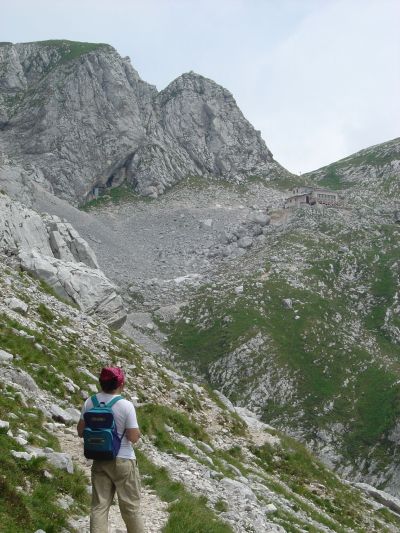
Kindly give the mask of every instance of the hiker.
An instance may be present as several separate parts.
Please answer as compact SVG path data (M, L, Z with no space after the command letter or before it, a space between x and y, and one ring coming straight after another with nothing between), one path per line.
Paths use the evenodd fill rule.
M84 450L86 458L93 458L91 478L92 482L92 499L90 521L90 533L108 533L108 513L116 490L120 511L127 528L127 533L144 533L144 528L140 512L140 480L134 451L131 443L135 443L139 440L140 436L135 409L133 403L119 396L124 387L125 377L122 369L115 367L102 368L99 378L101 391L85 401L77 428L78 436L84 439Z

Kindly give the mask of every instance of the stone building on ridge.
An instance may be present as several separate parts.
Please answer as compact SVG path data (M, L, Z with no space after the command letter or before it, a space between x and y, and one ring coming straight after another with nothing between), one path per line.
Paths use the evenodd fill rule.
M303 186L304 187L295 187L292 191L292 195L285 200L284 208L290 208L319 205L332 206L338 206L339 202L339 197L338 193L329 189Z

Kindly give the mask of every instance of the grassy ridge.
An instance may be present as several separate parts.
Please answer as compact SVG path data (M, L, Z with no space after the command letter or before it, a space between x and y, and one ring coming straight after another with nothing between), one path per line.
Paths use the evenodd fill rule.
M371 167L375 169L382 184L383 190L387 192L400 192L398 181L398 176L388 178L381 172L382 168L388 165L392 162L400 159L399 142L398 138L360 151L345 158L339 160L331 164L304 175L304 181L314 182L317 177L317 183L315 184L338 190L343 189L348 189L357 183L346 180L347 171L356 170L362 171L364 167Z
M73 41L65 40L47 40L43 41L40 41L33 43L45 47L56 49L60 53L61 57L61 62L65 62L77 58L84 54L97 50L101 48L111 48L111 46L107 44L103 43L90 43Z

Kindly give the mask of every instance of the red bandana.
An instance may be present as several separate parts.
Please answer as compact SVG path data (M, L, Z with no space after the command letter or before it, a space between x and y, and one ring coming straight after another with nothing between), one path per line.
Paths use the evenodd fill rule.
M117 387L123 385L125 381L125 377L124 373L122 369L118 367L104 367L101 372L99 379L102 381L109 381L113 379L117 379Z

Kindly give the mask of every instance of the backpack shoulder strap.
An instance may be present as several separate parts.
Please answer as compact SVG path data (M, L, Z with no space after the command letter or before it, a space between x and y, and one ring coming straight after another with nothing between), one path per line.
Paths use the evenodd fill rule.
M92 404L93 402L93 407L97 408L98 406L99 408L100 404L98 400L96 395L93 395L91 398Z
M109 402L107 403L106 407L109 408L110 408L116 403L120 400L124 399L123 398L122 396L118 396L114 398Z

